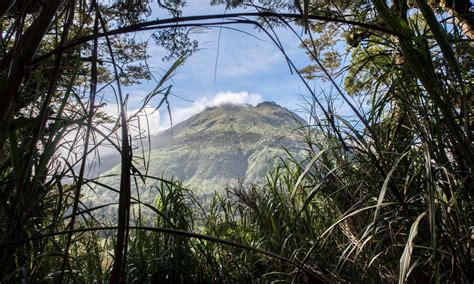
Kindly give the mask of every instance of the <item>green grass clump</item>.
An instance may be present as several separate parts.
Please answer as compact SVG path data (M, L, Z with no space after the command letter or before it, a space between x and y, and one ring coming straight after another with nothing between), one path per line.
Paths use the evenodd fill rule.
M259 7L259 13L203 16L205 23L192 18L175 17L165 21L141 22L149 10L139 1L47 1L3 1L0 5L0 233L0 281L4 283L77 282L81 283L166 282L367 282L472 283L474 279L473 260L474 188L473 165L473 101L474 86L472 32L471 2L462 1L348 1L297 1L295 7L284 4L285 14L276 14ZM183 153L187 146L145 151L153 139L144 135L151 126L139 124L141 112L129 114L123 85L153 77L149 69L132 63L147 60L146 43L138 43L123 34L154 28L165 31L155 37L178 57L142 102L144 108L158 98L157 109L169 105L170 77L196 47L181 29L186 25L253 24L280 50L311 95L304 103L309 122L299 125L299 139L305 145L300 154L276 149L256 141L275 142L289 127L287 118L268 103L244 110L248 115L239 117L233 106L203 112L190 129L178 124L177 143L190 138L210 146L199 153ZM278 23L293 33L314 64L302 69L308 79L322 78L333 86L316 93L287 55L274 27ZM205 190L225 180L216 173L235 158L253 162L243 172L248 177L270 170L263 181L230 186L215 195ZM89 177L87 173L91 160L99 161L102 146L117 150L121 163L109 177ZM162 175L168 164L173 172L196 175L192 182L204 192L200 197L184 183ZM116 94L118 119L101 112L103 90ZM351 64L340 62L333 48L341 38L351 39L346 51ZM215 166L172 166L175 160L204 162L211 157L217 157ZM243 142L231 150L223 146L229 137ZM307 38L302 40L292 20L305 28ZM98 188L97 195L105 198L105 203L89 204ZM202 131L212 128L215 140L207 140ZM161 157L164 165L153 169L153 159ZM267 120L266 128L254 126L257 119ZM276 154L281 156L278 161L263 162ZM235 129L228 129L231 121L239 121ZM181 14L164 4L174 16ZM230 8L242 3L230 1ZM202 197L211 196L207 204Z

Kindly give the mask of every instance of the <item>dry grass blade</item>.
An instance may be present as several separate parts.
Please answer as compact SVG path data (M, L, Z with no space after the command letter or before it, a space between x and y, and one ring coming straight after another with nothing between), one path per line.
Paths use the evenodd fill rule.
M418 227L421 220L427 213L423 212L424 213L420 214L412 225L410 229L410 232L402 255L400 259L400 265L399 278L398 283L400 284L405 283L410 269L410 264L413 251L413 243L416 236L418 232Z
M25 1L6 1L0 3L0 95L5 103L0 105L0 282L103 282L122 283L186 282L214 283L225 279L229 282L382 282L473 282L470 234L472 219L472 134L472 46L457 20L469 16L452 14L473 8L468 0L443 3L372 0L357 4L352 1L261 1L257 4L227 0L216 2L228 4L224 14L184 16L171 6L174 17L148 21L148 12L155 8L146 1ZM275 166L259 159L272 151L264 147L258 156L239 148L247 160L244 183L224 189L209 200L204 182L188 188L179 180L154 177L162 148L155 150L151 143L162 143L148 119L150 104L156 103L155 111L167 105L172 136L191 133L184 128L196 123L183 123L174 129L170 106L173 95L170 81L189 54L196 50L192 30L219 27L219 36L229 24L256 28L280 51L290 70L304 85L307 124L301 121L297 136ZM177 60L158 80L154 78L150 46L135 33L155 31L155 46L169 50ZM205 155L219 155L210 138L205 141L213 148L208 151L194 142L189 149L199 149L200 155L182 160L171 150L163 168L171 168L169 177L189 168L167 164L195 161ZM157 83L141 101L122 93L151 77ZM107 164L118 164L102 176L95 176L94 165L106 159L105 147L118 155ZM298 44L309 60L304 68L292 61L286 45ZM115 93L119 118L112 117L106 105ZM252 185L246 176L269 171L265 178ZM249 139L275 141L258 129ZM233 6L256 9L247 13L228 13ZM203 167L214 178L213 165ZM284 135L278 123L272 132ZM297 42L284 42L292 35ZM104 98L95 104L95 94ZM219 159L219 168L228 163ZM136 110L128 114L127 105ZM114 218L118 224L107 225ZM231 127L240 132L243 127Z

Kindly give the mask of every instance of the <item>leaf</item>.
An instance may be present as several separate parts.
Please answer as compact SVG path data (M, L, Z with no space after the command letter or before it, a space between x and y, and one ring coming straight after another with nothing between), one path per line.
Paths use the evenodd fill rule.
M297 181L294 186L294 189L292 193L290 198L293 199L296 194L298 188L305 177L314 164L327 150L331 149L333 148L327 148L317 153L305 167L304 171L303 172L299 177Z
M378 197L377 205L375 210L373 222L373 230L375 234L377 220L380 207L383 202L388 186L388 184L393 173L399 163L409 152L408 151L399 157L398 157L391 169L388 173L385 179Z
M20 156L18 152L18 144L16 132L15 130L9 132L9 139L11 155L10 155L12 162L15 181L16 190L19 190L19 185L21 174L21 167Z
M326 180L328 176L332 175L334 171L335 171L340 168L338 167L336 167L326 174L326 176L318 183L314 186L312 190L306 198L302 207L298 215L301 215L302 213L306 208L312 200L318 191L321 186L323 185Z
M35 125L38 121L38 119L36 118L32 118L20 117L18 118L17 118L13 121L11 126L10 128L11 132L13 130L17 130L25 127L29 127Z
M403 253L400 259L400 266L399 283L405 283L410 267L411 256L413 251L413 242L418 232L418 227L419 223L423 217L428 213L424 212L423 213L419 215L411 227L409 236Z

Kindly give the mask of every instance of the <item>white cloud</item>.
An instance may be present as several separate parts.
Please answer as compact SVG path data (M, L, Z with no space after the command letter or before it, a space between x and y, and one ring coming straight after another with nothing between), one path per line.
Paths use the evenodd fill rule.
M235 92L229 91L220 91L211 98L205 97L201 97L194 101L191 106L172 109L171 113L174 125L185 120L209 107L221 106L226 104L243 105L247 104L254 105L262 101L262 98L260 94L256 94L250 93L246 91ZM168 115L161 123L158 131L160 131L169 128L171 124Z
M227 104L231 104L240 105L249 104L254 105L262 101L261 95L257 94L248 93L247 91L237 92L225 91L227 92L219 92L212 98L210 104L207 106L217 106ZM208 98L203 98L206 99Z
M194 101L190 106L173 108L173 104L171 104L171 114L174 125L185 120L209 107L214 107L227 104L242 105L249 104L254 105L262 101L261 95L250 93L246 91L235 92L229 91L221 91L210 97L201 97ZM143 135L156 135L157 133L170 127L171 123L165 106L156 111L154 106L145 106L142 110L138 109L133 109L126 111L129 118L133 117L129 124L130 133L133 137L137 137L140 132ZM100 109L112 117L118 117L118 107L114 104L107 104ZM108 154L115 151L113 148L100 147L101 154ZM111 129L113 124L106 123L98 127L107 134L107 129ZM115 140L120 138L120 130L114 133Z

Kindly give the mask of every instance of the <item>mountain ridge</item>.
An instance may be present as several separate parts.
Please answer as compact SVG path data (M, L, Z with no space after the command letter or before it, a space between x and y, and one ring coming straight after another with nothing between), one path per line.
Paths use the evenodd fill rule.
M277 161L277 157L286 155L285 149L295 153L301 149L301 145L297 138L295 131L304 120L292 112L273 102L263 102L254 106L228 104L206 108L201 112L177 124L170 128L150 137L152 148L149 153L149 166L147 175L168 179L172 178L182 180L185 186L195 191L200 198L204 198L213 194L228 185L235 185L239 182L250 183L257 183L263 180L268 172L272 170ZM119 195L109 191L99 190L96 195L103 202L114 202ZM119 178L103 178L104 183L114 188L119 188ZM107 174L115 174L119 173L120 164L116 164ZM151 192L146 199L152 201L153 196Z

